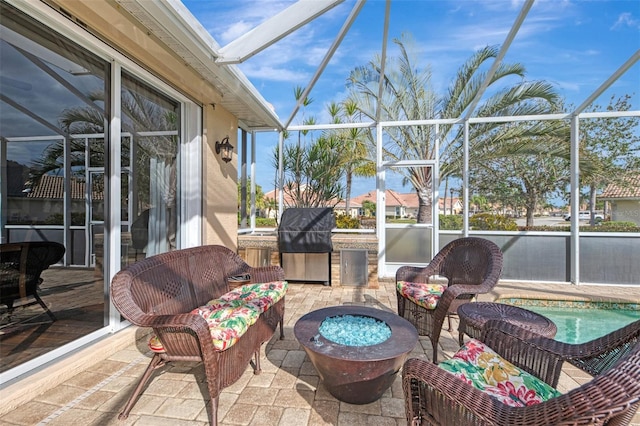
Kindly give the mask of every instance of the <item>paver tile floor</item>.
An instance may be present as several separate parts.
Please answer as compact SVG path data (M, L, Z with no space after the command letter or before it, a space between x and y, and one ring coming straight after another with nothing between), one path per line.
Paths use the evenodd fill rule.
M377 290L357 287L329 287L313 284L291 284L286 297L285 324L285 340L279 340L276 335L262 350L262 374L254 375L250 366L239 381L225 389L219 397L219 425L276 425L281 426L328 425L348 426L359 425L406 425L400 375L379 401L364 405L354 405L338 401L326 391L314 368L293 334L293 326L301 316L315 309L338 304L355 304L396 311L394 283L382 282ZM38 395L34 395L32 400L0 417L0 425L117 425L156 426L205 425L209 422L205 402L208 397L201 365L190 363L174 363L157 373L134 407L129 417L122 421L117 418L131 390L150 360L145 337L148 330L139 329L128 347L114 353L107 359L77 373L70 379ZM492 300L499 295L531 296L537 293L546 294L566 293L566 297L588 297L596 300L611 298L633 301L640 300L640 290L627 287L618 287L501 283L492 294L483 296L481 300ZM439 350L441 359L445 359L457 350L457 322L454 318L452 331L443 330ZM560 390L565 391L588 379L567 368L560 381ZM431 346L427 338L421 338L410 356L430 358ZM640 416L636 415L634 424L640 425ZM12 396L4 394L2 400Z

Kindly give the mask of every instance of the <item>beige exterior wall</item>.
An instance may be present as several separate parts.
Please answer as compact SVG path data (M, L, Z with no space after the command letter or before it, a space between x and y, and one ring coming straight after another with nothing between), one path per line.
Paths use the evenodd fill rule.
M91 1L69 0L53 0L49 3L59 6L85 25L93 33L138 64L189 97L201 106L203 111L203 208L202 244L221 244L235 250L237 245L237 154L230 163L224 163L215 152L215 142L227 136L237 152L237 119L220 105L221 98L218 91L204 80L181 60L177 55L167 50L164 46L154 35L149 33L112 0Z
M617 200L611 202L612 206L611 215L611 219L614 221L622 221L633 222L640 226L640 200Z
M215 143L228 135L231 144L237 149L237 121L230 113L219 107L207 106L205 114L203 148L203 244L221 244L233 250L237 250L237 202L238 198L237 185L237 157L234 152L232 162L226 163L215 152Z

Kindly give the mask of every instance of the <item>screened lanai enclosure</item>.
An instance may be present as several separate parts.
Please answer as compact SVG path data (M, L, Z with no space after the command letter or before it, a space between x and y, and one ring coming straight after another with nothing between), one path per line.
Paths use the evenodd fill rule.
M491 84L503 71L504 60L535 3L531 0L523 2L511 28L486 71L474 76L473 90L462 91L449 110L439 111L428 105L431 99L420 105L407 92L402 95L411 101L393 99L396 84L412 84L411 78L399 79L385 75L385 66L389 67L387 27L394 18L392 2L386 2L379 59L376 64L362 73L368 77L365 84L359 81L359 119L321 124L292 124L336 50L364 6L365 1L356 1L314 75L301 93L279 139L278 199L279 215L286 207L296 207L285 199L286 186L296 188L299 182L291 180L285 169L286 139L299 146L300 134L311 140L329 135L347 140L346 130L356 130L368 148L368 159L374 163L376 172L375 215L378 244L378 274L382 277L393 277L397 268L406 264L423 265L451 239L472 234L492 239L504 249L506 259L503 279L581 284L585 283L639 285L640 268L631 259L640 255L640 236L633 225L630 232L603 231L579 221L579 213L590 197L594 204L604 188L595 186L612 178L593 179L601 172L592 151L597 151L612 164L626 165L617 171L627 176L613 185L615 194L606 206L609 220L640 226L640 196L634 183L640 174L640 111L631 109L617 110L610 106L596 111L590 108L622 75L638 75L639 50L630 50L626 59L604 79L592 85L590 93L576 105L565 105L566 110L542 110L521 105L491 111L487 106L496 90ZM560 164L549 159L555 156L565 158L563 179L567 190L571 231L537 230L501 232L472 229L469 219L475 209L471 199L481 198L490 192L508 194L513 183L508 173L489 175L487 166L510 171L515 167L505 157L525 157L515 149L511 154L496 152L496 140L504 138L515 147L524 147L523 140L534 140L538 128L557 129L547 134L552 142L534 161L531 156L521 161L528 162L542 174L549 173ZM273 41L258 30L247 35L242 45L231 43L220 52L236 58L255 53ZM454 190L461 205L462 226L455 231L440 229L441 200L453 200ZM593 142L588 131L598 119L616 127L618 122L632 123L628 134L612 133ZM258 27L271 37L278 28L283 33L291 27L284 12ZM417 196L415 211L410 213L401 196ZM314 11L299 12L298 24L311 20ZM398 74L412 64L402 61L401 66L386 72ZM395 219L415 218L421 216L417 223L399 224ZM616 137L625 147L617 152L610 146ZM506 136L517 128L525 129L519 137ZM455 102L467 101L465 108L455 111ZM260 140L260 133L255 131L253 142ZM249 226L244 232L255 232L255 226ZM525 179L521 186L533 186ZM252 184L258 179L250 175Z

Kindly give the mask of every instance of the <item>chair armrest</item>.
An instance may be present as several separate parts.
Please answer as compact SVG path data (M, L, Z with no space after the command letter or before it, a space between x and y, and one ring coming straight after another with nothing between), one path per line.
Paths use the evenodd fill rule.
M150 327L154 328L171 327L176 328L183 327L196 330L195 329L202 327L208 328L205 320L201 316L190 313L182 313L184 314L166 315L161 315L147 314L135 321L135 325L143 327Z
M429 283L430 276L438 275L438 269L431 263L425 267L407 266L403 266L399 268L396 272L396 282L401 281L414 282L425 283Z
M594 376L602 374L612 367L631 350L640 340L640 320L606 335L584 343L576 344L571 344L547 338L512 324L497 320L492 320L485 323L483 341L495 350L499 347L504 347L506 351L513 352L513 356L517 356L518 350L509 346L514 345L524 348L531 352L538 351L542 353L541 357L545 358L549 361L554 358L561 368L562 362L567 362ZM524 358L531 355L523 354ZM533 361L538 357L534 356Z
M201 339L208 337L210 338L209 328L207 322L199 315L188 313L184 314L168 315L157 315L147 314L134 323L134 324L143 327L148 327L156 329L161 329L165 328L189 330L193 332Z
M257 267L251 267L248 272L250 275L252 283L265 283L275 281L283 281L285 278L284 271L281 267L276 265L271 266Z
M477 285L454 284L454 285L447 286L440 299L436 308L436 310L443 310L445 313L448 312L454 300L463 295L474 295L483 292L478 290L482 288Z

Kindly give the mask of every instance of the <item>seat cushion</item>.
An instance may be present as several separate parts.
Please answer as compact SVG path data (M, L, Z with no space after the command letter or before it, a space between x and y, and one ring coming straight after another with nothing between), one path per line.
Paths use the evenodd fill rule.
M257 320L260 315L284 297L287 287L287 281L277 281L275 282L243 285L191 311L192 314L200 315L207 321L212 339L214 348L219 351L227 349L237 342L241 337ZM161 342L156 336L152 336L148 345L151 350L158 353L164 353L165 349Z
M504 404L515 407L521 407L536 404L561 395L558 391L540 379L520 369L500 356L494 351L483 343L475 339L471 339L455 354L452 359L441 362L439 367L451 373L471 385L497 399Z
M238 303L255 307L261 313L267 310L281 299L285 295L287 288L287 281L275 281L275 282L251 284L246 284L238 287L222 295L219 299L214 299L206 304L210 306L219 304L224 305L231 303Z
M402 296L423 307L426 309L431 310L435 309L440 299L446 288L447 285L410 282L404 281L397 281L397 290Z

